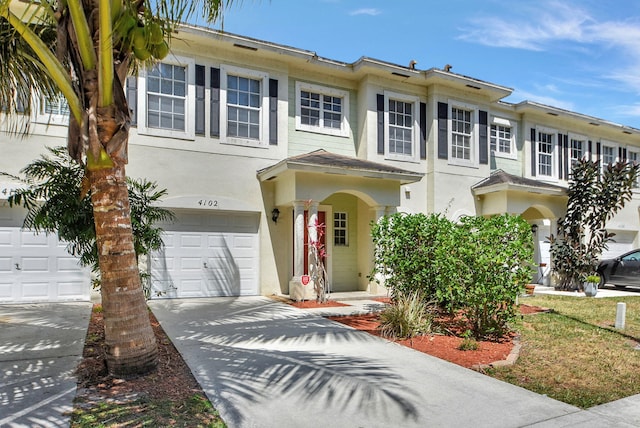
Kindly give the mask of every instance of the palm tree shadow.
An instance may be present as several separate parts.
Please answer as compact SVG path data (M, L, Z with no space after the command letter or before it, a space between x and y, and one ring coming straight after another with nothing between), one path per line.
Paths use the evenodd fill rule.
M309 419L326 417L327 410L363 415L372 420L387 420L401 422L398 417L414 421L418 418L418 405L415 401L415 392L408 388L406 380L390 367L364 352L369 346L380 343L380 339L335 323L277 303L270 303L243 305L241 298L230 304L228 299L218 299L227 301L227 307L210 302L208 312L192 310L192 314L211 314L203 318L182 322L177 318L178 308L172 310L175 319L169 319L157 310L159 305L167 306L173 302L154 302L153 309L210 399L229 426L242 426L258 423L264 425L265 421L251 421L252 406L271 407L276 415L279 407L298 407ZM189 347L197 347L198 352L190 352ZM179 310L184 314L188 308L183 307Z

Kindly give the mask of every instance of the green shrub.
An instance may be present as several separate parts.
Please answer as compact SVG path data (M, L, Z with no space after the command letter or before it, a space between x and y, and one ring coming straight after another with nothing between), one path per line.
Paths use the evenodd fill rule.
M408 338L431 332L433 321L432 305L425 303L420 292L415 291L411 293L400 293L394 300L392 304L380 313L380 326L381 334L385 337L404 338Z
M372 234L375 246L375 278L384 282L394 297L413 292L418 292L449 312L462 311L477 338L502 335L515 315L515 301L526 283L530 282L533 259L533 244L530 226L519 216L503 215L489 218L479 217L463 217L457 225L438 214L428 216L420 215L395 214L384 218L372 226Z

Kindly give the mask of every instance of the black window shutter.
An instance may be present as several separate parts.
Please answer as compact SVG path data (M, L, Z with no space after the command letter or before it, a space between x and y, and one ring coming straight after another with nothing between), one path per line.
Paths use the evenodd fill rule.
M565 134L564 137L563 152L564 150L564 175L567 180L569 179L569 168L570 164L569 153L569 139L567 134Z
M377 154L384 154L385 150L384 143L384 94L377 94L377 100L376 104L377 112Z
M479 113L479 164L488 164L489 160L489 153L488 130L488 112L480 110Z
M530 132L531 140L531 176L536 176L536 143L537 145L536 136L536 130L535 128L531 128L531 134Z
M558 133L557 137L558 139L557 143L558 151L558 176L561 180L563 178L563 174L564 170L563 165L564 165L563 156L563 150L562 150L564 138L563 139L563 134L559 133Z
M596 144L596 157L599 161L601 157L601 144L602 143L598 142Z
M592 141L590 139L588 142L588 151L587 158L588 160L592 160L593 149L592 145Z
M622 148L622 152L621 161L623 162L627 162L627 150L625 147L623 150Z
M278 145L278 123L277 119L278 97L278 79L269 79L269 145Z
M137 126L137 76L129 76L126 81L127 87L126 97L130 112L131 116L131 126Z
M196 65L195 72L195 87L196 91L195 112L195 135L205 135L205 67L201 65Z
M211 68L210 71L210 120L210 137L220 137L220 68Z
M438 102L438 110L437 114L438 120L438 158L443 159L448 159L448 104L446 103Z
M420 102L420 114L419 118L420 136L420 158L425 160L427 156L426 149L426 126L427 128L426 103Z

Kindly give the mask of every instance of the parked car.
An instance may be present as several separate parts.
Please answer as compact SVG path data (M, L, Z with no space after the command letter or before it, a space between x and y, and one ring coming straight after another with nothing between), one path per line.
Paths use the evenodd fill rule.
M597 271L600 276L600 287L608 283L617 287L635 286L640 287L640 249L636 249L615 258L602 260L599 265Z

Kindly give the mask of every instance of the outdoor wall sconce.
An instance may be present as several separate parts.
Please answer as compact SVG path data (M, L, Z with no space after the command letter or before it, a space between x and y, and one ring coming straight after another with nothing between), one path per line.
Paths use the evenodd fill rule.
M279 219L280 212L278 208L274 208L271 213L272 217L271 217L274 223L277 223L278 217Z
M533 234L536 234L538 230L538 226L537 224L533 224L531 227L531 230Z

